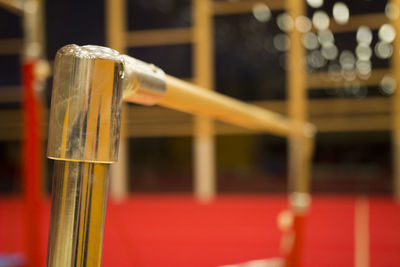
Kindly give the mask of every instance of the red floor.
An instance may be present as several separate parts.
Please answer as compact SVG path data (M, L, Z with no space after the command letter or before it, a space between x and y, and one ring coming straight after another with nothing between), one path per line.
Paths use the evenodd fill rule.
M127 201L120 204L112 203L108 204L104 243L103 266L141 266L200 266L204 267L235 263L250 260L278 256L280 235L276 225L276 217L279 211L286 207L286 198L282 196L220 196L213 204L202 205L195 202L190 196L154 195L144 195L142 196L133 196ZM356 197L314 196L312 209L307 222L306 237L304 248L304 266L316 266L321 267L338 266L342 267L354 266L355 237L354 228L355 205ZM383 267L400 266L400 206L387 197L373 197L368 199L369 213L369 258L370 266ZM21 205L17 198L9 198L1 197L0 202L0 253L22 252L22 216ZM43 256L43 267L45 262L49 209L47 202L43 227L44 237L41 245Z

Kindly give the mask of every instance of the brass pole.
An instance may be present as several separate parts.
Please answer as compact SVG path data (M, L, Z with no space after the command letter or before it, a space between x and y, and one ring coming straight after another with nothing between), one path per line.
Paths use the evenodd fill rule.
M392 98L392 150L393 160L392 160L394 196L397 201L400 202L400 93L399 89L400 83L400 56L399 52L400 46L400 16L391 22L397 33L393 45L393 49L394 53L391 61L391 65L393 77L396 79L396 83L397 87ZM398 10L400 7L400 0L391 0L391 2Z
M128 138L126 132L128 117L127 108L123 106L121 117L122 121L121 122L119 153L118 157L119 161L114 165L111 166L110 175L110 200L121 201L127 197L128 193L128 179L129 175L128 170L128 160L129 156L128 145ZM122 53L126 53L126 40L125 36L126 32L125 25L127 25L126 18L126 11L125 9L126 5L125 0L105 0L106 20L106 28L107 46Z
M159 105L173 109L193 114L202 115L210 117L242 127L255 130L259 130L280 136L286 137L290 135L293 130L298 131L292 128L292 122L282 115L267 110L220 94L212 91L203 90L197 86L170 76L166 76L166 91L164 97L159 100ZM299 132L303 132L300 126Z
M48 266L99 266L101 262L101 255L109 166L117 160L122 98L126 101L147 105L157 104L197 115L207 116L250 129L259 130L278 135L288 137L295 133L306 138L313 126L307 123L297 126L283 116L253 105L247 104L166 75L163 71L155 66L118 53L111 49L95 46L83 46L69 45L59 50L56 57L54 82L50 115L48 146L48 157L55 160L52 205L48 257Z
M296 126L294 127L300 127L305 123L307 115L306 102L307 95L306 84L305 59L305 50L301 42L302 33L294 26L293 30L288 34L291 42L291 46L287 56L288 70L287 80L288 86L288 116ZM302 166L302 162L304 147L305 143L302 137L294 133L289 140L289 147L290 153L289 164L290 176L289 174L290 187L289 192L308 192L308 179L303 176ZM287 9L292 18L296 19L304 15L305 9L305 2L297 0L287 0Z
M194 137L193 141L194 169L194 191L197 199L204 202L210 201L216 193L215 149L214 124L211 118L203 116L196 116L194 119ZM211 0L193 0L193 11L194 15L193 28L193 41L194 51L193 55L194 69L194 78L196 84L207 90L212 90L214 81L213 72L213 37L212 33L213 23L212 5Z
M314 143L315 128L310 127L301 134L299 131L293 131L289 137L288 141L289 159L288 166L289 164L289 201L291 210L294 216L292 230L293 228L293 237L291 247L286 257L285 263L285 267L297 267L301 266L301 258L303 245L304 227L305 216L311 201L309 193L311 169L311 161ZM291 46L287 54L288 76L287 74L288 94L288 115L293 123L293 129L300 128L306 123L307 113L307 97L306 82L307 74L305 68L305 50L301 42L302 34L298 28L294 27L289 34ZM290 15L295 21L305 15L305 1L301 0L286 0L287 10Z
M117 160L122 96L121 84L122 66L122 60L118 53L110 49L95 46L79 47L74 44L63 48L58 51L55 62L55 69L49 127L48 150L48 157L55 160L54 168L52 200L48 254L48 267L55 267L100 266L109 168L110 164Z

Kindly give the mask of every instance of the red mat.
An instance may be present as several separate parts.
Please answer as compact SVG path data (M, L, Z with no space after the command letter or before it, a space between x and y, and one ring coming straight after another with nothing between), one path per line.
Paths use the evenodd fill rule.
M191 196L155 195L133 196L121 204L109 203L107 210L106 227L104 241L103 266L110 267L138 266L142 267L151 266L214 266L241 262L256 259L279 256L280 233L276 225L276 217L279 211L286 207L286 196L219 196L213 203L206 205L198 204ZM304 249L304 266L336 266L341 267L354 266L354 221L355 197L315 196L310 215L307 221L306 237ZM400 207L389 198L369 198L370 208L370 266L400 266ZM21 204L17 198L4 198L0 199L0 253L22 252L22 223ZM45 259L47 240L49 205L47 204L43 226L44 236L42 244L43 266L45 266Z

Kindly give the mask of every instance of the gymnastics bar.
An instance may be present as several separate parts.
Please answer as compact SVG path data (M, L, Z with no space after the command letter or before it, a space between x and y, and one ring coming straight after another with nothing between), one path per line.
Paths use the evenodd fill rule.
M199 87L164 74L161 69L104 47L69 45L58 50L55 64L52 100L50 114L48 145L48 157L55 160L54 166L52 203L48 255L48 266L100 266L108 179L109 166L117 160L122 100L145 105L159 105L197 115L207 116L250 129L259 130L276 135L291 138L295 136L309 140L311 145L314 135L314 126L308 123L301 125L295 124L283 116L266 110ZM308 180L304 179L294 193L308 193ZM303 162L298 163L307 168L310 166L310 152L305 150Z

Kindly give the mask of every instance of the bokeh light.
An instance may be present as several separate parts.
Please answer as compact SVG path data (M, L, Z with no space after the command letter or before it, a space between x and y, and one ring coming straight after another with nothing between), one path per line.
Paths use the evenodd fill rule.
M319 46L318 38L316 34L312 32L306 32L302 37L302 42L305 48L309 50L312 50L318 48Z
M345 3L341 2L338 2L334 4L333 9L333 16L335 21L339 24L346 24L348 21L350 16L350 12L349 9Z
M329 17L326 12L322 11L317 11L313 14L312 21L312 22L314 26L317 30L324 30L328 29L329 25L330 22Z
M309 18L305 16L298 16L300 17L296 17L295 22L295 26L300 32L305 33L310 31L312 27L312 24Z
M393 94L397 87L396 80L392 75L388 74L382 78L382 79L380 83L380 89L381 93L385 95L389 95Z
M290 47L290 40L286 34L280 33L275 36L273 40L274 47L279 51L283 52L287 51Z
M339 62L341 66L344 71L349 71L354 70L356 59L354 55L351 51L347 50L343 50L340 55L339 58Z
M307 62L310 67L316 69L321 68L326 65L327 62L325 58L324 58L319 50L313 50L307 57Z
M293 28L294 23L292 17L287 13L286 12L279 14L277 17L277 24L280 29L281 30L285 32L291 31Z
M328 60L334 60L337 58L338 54L338 48L332 43L327 42L322 45L321 52L323 57Z
M389 24L383 24L380 28L378 32L378 35L379 39L388 43L392 43L395 38L396 34L395 30L393 26Z
M369 45L371 44L373 37L372 32L370 28L365 26L360 26L357 31L356 36L357 42L359 43L363 43Z
M359 75L360 78L366 80L364 79L368 79L371 72L372 66L371 61L369 60L364 60L358 59L356 63L356 70Z
M359 43L357 46L355 51L356 53L357 58L361 60L369 60L371 58L372 54L372 50L370 46L364 43Z
M334 43L334 36L332 32L333 31L328 30L318 31L318 40L321 45L325 44L326 43Z
M395 4L391 3L387 3L387 5L385 7L385 14L388 19L392 20L396 20L399 16L399 9Z
M252 9L253 15L257 20L264 23L269 21L271 18L271 12L267 5L266 5L262 3L258 3L254 5Z
M334 62L336 63L331 63L328 67L328 76L330 80L337 82L341 80L342 80L341 73L340 75L341 67L338 63Z
M392 45L383 41L379 41L375 46L374 50L377 57L383 59L387 59L391 57L393 53L393 49Z
M324 2L323 0L307 0L307 4L311 7L316 8L318 8L322 6Z

